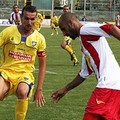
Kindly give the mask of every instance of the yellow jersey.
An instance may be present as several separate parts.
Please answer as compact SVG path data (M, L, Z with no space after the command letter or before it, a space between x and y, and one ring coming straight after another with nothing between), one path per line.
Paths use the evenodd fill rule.
M18 30L17 26L10 26L3 30L0 34L0 47L2 47L2 66L1 64L0 69L10 70L18 72L32 72L34 71L34 67L35 59L37 55L37 53L39 57L41 53L43 58L44 57L46 56L45 52L46 46L46 42L44 36L36 30L30 35L26 38L22 37Z
M42 16L40 13L37 13L37 15L33 28L34 26L34 30L35 28L38 32L40 30L41 26L41 24L43 20L45 17L45 15Z
M59 18L57 16L53 16L52 18L51 16L51 24L55 24L53 25L58 26L58 24Z

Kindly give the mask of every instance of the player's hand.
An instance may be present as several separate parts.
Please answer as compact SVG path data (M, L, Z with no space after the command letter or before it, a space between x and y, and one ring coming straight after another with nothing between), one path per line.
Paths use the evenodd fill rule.
M65 88L58 90L54 92L53 92L51 96L52 100L53 103L57 103L67 92Z
M35 92L33 102L34 100L37 107L41 107L44 106L44 105L46 102L43 95L42 91L35 90L37 91Z

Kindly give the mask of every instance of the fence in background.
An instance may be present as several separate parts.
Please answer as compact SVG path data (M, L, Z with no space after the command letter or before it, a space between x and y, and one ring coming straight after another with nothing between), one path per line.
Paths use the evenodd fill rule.
M100 22L109 21L115 21L115 18L120 11L120 0L79 0L73 0L73 10L72 10L79 18L80 19L85 15L88 20L91 21L96 21ZM0 19L5 19L9 18L9 16L12 10L12 7L16 0L0 0ZM48 2L48 0L34 0L33 3L33 5L37 6L39 12L45 11L46 16L50 16L51 14L51 9L50 7L52 2L51 1L53 0L49 0L49 3ZM55 8L57 6L54 6L54 10L58 16L62 14L62 9L59 10ZM24 4L23 0L19 0L19 5L21 10L23 6L24 6ZM68 0L69 2L70 4L70 0ZM45 4L46 2L49 4ZM85 1L86 1L86 5L85 2ZM54 0L56 1L58 0ZM85 7L85 11L84 9Z

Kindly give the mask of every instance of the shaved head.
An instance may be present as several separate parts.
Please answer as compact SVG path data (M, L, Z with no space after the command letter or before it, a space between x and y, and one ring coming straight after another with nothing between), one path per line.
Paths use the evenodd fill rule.
M68 12L68 13L61 14L63 15L60 17L59 24L60 29L63 24L68 24L71 20L75 21L73 20L77 21L77 19L73 13Z
M78 37L78 31L80 27L80 22L79 21L73 13L67 12L69 13L66 13L62 14L62 15L59 20L59 26L64 35L69 36L73 39L76 39L74 38Z

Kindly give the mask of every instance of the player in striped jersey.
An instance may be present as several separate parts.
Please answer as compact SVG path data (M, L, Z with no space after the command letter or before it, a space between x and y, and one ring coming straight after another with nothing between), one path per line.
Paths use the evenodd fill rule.
M116 17L116 25L119 26L120 26L120 12Z
M19 25L21 24L21 11L19 10L19 6L16 4L14 4L13 7L13 11L10 15L10 16L9 20L10 24Z
M110 48L106 39L107 37L109 38L112 36L120 40L120 30L116 25L110 24L106 24L90 23L82 25L78 19L71 13L66 13L61 16L61 17L59 21L59 26L62 31L64 35L67 35L74 39L78 36L80 38L81 48L83 54L82 57L82 61L81 68L77 75L73 80L72 82L71 82L61 89L56 91L51 95L53 102L57 102L69 91L74 88L81 84L84 81L93 73L94 73L97 80L97 84L94 90L91 95L90 99L88 101L83 119L84 120L120 120L120 67L115 58Z

